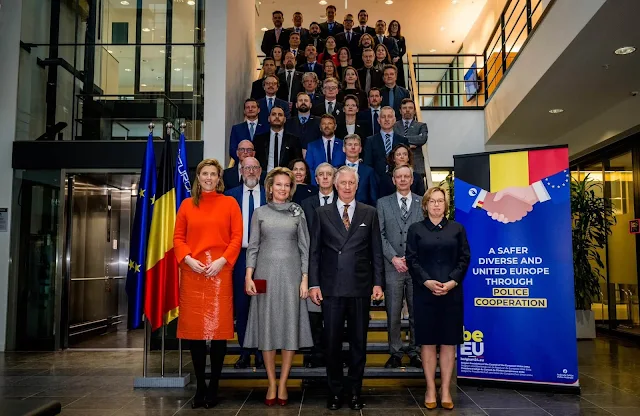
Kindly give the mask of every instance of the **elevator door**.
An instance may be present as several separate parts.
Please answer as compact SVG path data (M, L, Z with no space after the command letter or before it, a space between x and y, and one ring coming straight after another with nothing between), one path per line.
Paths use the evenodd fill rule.
M118 334L127 334L127 299L125 287L129 249L129 236L135 210L135 185L138 179L136 175L103 173L101 174L71 174L67 176L67 199L70 210L66 217L69 238L67 242L68 269L67 276L68 286L67 347L110 348L126 347L128 343L124 339L124 345L118 344Z

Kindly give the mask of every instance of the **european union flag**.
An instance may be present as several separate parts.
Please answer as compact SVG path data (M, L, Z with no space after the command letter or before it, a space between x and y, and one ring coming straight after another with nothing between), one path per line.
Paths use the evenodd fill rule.
M156 183L156 164L153 143L153 133L150 131L148 139L140 178L137 190L137 201L132 231L130 241L130 249L126 285L129 304L129 329L135 329L139 328L143 325L146 261L147 245L152 216L153 206L155 201Z
M179 208L183 200L191 196L191 186L188 173L188 166L186 156L186 145L184 132L181 132L176 160L174 181L176 192L176 213Z

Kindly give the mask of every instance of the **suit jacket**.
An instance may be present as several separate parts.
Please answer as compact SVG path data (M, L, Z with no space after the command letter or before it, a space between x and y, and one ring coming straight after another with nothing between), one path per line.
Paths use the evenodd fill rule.
M371 297L373 285L384 287L384 264L378 218L376 209L363 203L356 203L355 210L348 232L343 223L335 201L334 202L316 209L311 233L309 276L309 287L320 287L323 296L344 297Z
M398 45L396 39L385 36L384 36L383 40L383 44L387 47L389 53L392 57L396 57L400 56L400 53ZM373 46L380 44L380 42L377 35L373 34L375 45Z
M325 40L322 36L322 34L321 34L317 37L313 37L310 33L309 35L306 44L304 44L305 47L310 44L315 46L318 55L324 51L325 45ZM302 43L301 46L302 48Z
M383 75L381 71L372 67L370 68L371 74L371 87L383 88L384 84L383 79ZM366 83L366 74L367 68L363 67L358 70L358 77L360 81L361 86L364 90Z
M292 73L293 77L292 78L291 92L290 97L286 79L286 70L282 73L278 75L280 82L280 87L276 95L278 99L279 98L285 101L295 103L297 99L297 93L304 91L302 83L302 79L303 73L298 71L294 69Z
M230 190L239 186L242 185L242 181L240 179L237 165L223 170L223 182L226 190ZM260 185L263 185L267 174L263 171L259 180Z
M377 175L377 179L380 181L382 175L386 174L387 168L386 158L387 154L384 146L384 142L381 133L379 133L368 138L366 143L364 163L372 167ZM400 135L394 134L392 140L392 148L399 144L409 144L406 138Z
M358 165L359 182L356 194L356 200L368 205L375 206L376 202L378 199L378 185L375 173L371 167L361 162Z
M321 137L320 126L320 119L312 115L309 116L309 118L304 125L300 123L300 120L297 114L287 120L285 127L285 131L299 138L302 149L307 149L308 144L320 138Z
M377 205L383 253L385 260L385 270L387 273L397 271L391 261L393 257L404 257L405 255L407 237L409 226L414 223L424 220L421 204L422 198L415 194L410 194L411 203L408 216L406 220L402 220L402 214L395 191L393 194L379 199Z
M300 42L300 46L302 49L304 44L305 46L309 36L309 31L307 28L301 27L299 32L300 36L301 44ZM295 28L293 27L290 27L286 29L291 33L295 33Z
M426 123L416 121L412 121L409 127L406 137L410 145L416 146L416 148L412 151L414 159L414 168L417 173L421 174L425 174L425 167L424 158L422 150L422 146L428 141L428 129ZM399 119L394 126L394 133L397 134L404 135L404 120Z
M308 144L305 158L310 170L312 177L312 185L317 185L315 174L315 168L322 163L327 161L326 152L322 138L321 138ZM343 141L336 137L331 154L332 159L331 164L336 168L345 164L346 156L343 149Z
M393 182L392 172L388 172L383 175L378 176L378 193L379 199L396 193L396 187ZM422 175L414 171L413 176L413 182L411 186L411 192L421 197L426 193L425 189L424 180Z
M339 23L336 21L334 21L333 31L329 29L329 23L327 22L323 22L319 24L321 32L321 36L324 40L325 39L329 36L334 36L334 37L338 34L342 32L344 32L344 28L343 24Z
M395 111L396 119L400 120L402 117L400 111L401 102L405 98L411 98L411 93L406 89L398 85L394 89L394 102L390 103L389 97L390 93L390 89L387 87L382 88L382 106L391 106Z
M236 186L225 191L224 194L228 196L231 196L235 198L240 208L242 213L243 199L244 194L243 190L243 186ZM266 199L266 195L265 188L260 184L260 206L267 205ZM258 206L254 207L258 209Z
M324 72L322 64L316 62L314 66L313 71L309 71L308 64L306 61L301 64L299 64L295 70L299 71L303 73L310 72L315 72L319 79L322 79Z
M258 100L265 97L266 95L262 84L263 82L263 78L262 78L253 82L252 84L250 97L255 99Z
M281 131L280 144L279 161L275 162L275 166L287 167L292 159L302 158L302 151L299 140L297 137L285 132ZM267 168L270 144L270 135L271 131L270 130L265 133L254 136L255 157L260 163L264 172L267 172Z
M289 49L289 37L291 32L289 30L282 28L282 30L278 40L276 41L275 28L266 31L263 36L261 47L262 52L267 56L270 56L273 49L275 45L279 45L283 47L284 51Z
M365 27L365 29L364 33L363 32L361 26L354 26L352 30L358 33L363 34L366 33L369 34L374 37L376 36L375 28L368 26Z
M366 138L372 135L369 133L371 129L365 120L360 120L356 119L355 132L361 139L361 143L363 150L366 143ZM343 139L348 135L348 133L345 120L341 120L341 122L337 126L335 133L336 137L339 137Z
M371 108L358 112L357 119L364 125L366 129L367 137L369 137L380 132L380 125L378 119L381 107L378 111L378 117L375 117L375 114ZM363 141L363 150L365 143Z
M350 51L352 59L357 56L360 50L359 46L359 42L362 34L354 31L351 37L351 42L348 42L346 32L339 33L335 36L337 48L338 50L342 47L347 47Z
M326 113L326 109L324 97L322 101L313 105L311 110L311 114L320 117ZM343 108L343 104L336 99L332 114L335 118L338 123L344 117Z
M299 205L301 205L303 201L312 196L317 194L319 191L317 187L309 184L296 184L296 190L292 200Z
M305 214L306 222L307 220L308 229L311 230L313 225L313 222L315 218L315 211L320 205L320 198L319 193L314 194L303 200L300 204ZM337 194L334 190L333 198L337 198Z
M246 121L232 126L229 142L229 154L232 159L237 163L238 162L237 153L238 146L241 141L246 140L252 141L248 125ZM258 121L255 128L254 136L263 133L269 129L268 125L262 124Z
M259 98L258 103L260 108L259 119L259 123L264 124L268 129L270 125L269 120L269 112L267 103L267 99L268 98L264 97L260 99ZM288 102L277 97L277 94L274 102L274 106L278 106L283 108L286 118L290 117L289 103Z
M296 67L306 62L305 51L306 50L302 47L302 43L301 43L294 55L295 55L295 61L296 61L295 65ZM293 54L293 50L289 47L290 48L285 49L284 53L291 51Z

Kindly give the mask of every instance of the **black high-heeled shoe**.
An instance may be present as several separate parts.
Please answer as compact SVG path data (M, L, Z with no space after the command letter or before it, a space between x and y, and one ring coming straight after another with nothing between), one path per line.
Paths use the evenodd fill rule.
M192 409L196 409L202 407L204 407L206 403L206 387L198 387L195 395L193 398L191 405Z

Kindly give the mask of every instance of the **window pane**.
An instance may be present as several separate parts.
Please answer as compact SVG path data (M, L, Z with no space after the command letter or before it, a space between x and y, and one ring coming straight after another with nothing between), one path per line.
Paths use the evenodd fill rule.
M193 91L194 69L194 46L173 46L171 64L172 68L171 81L171 92L178 92Z
M100 29L98 42L108 44L112 43L121 44L135 44L136 36L135 37L136 23L136 0L129 0L125 1L101 1L102 9L99 16L103 17L98 27Z
M165 83L165 55L166 51L164 46L142 46L141 49L140 76L140 92L151 91L163 91Z
M142 0L142 23L141 21L142 30L141 37L142 43L166 43L166 24L167 4L166 0Z

